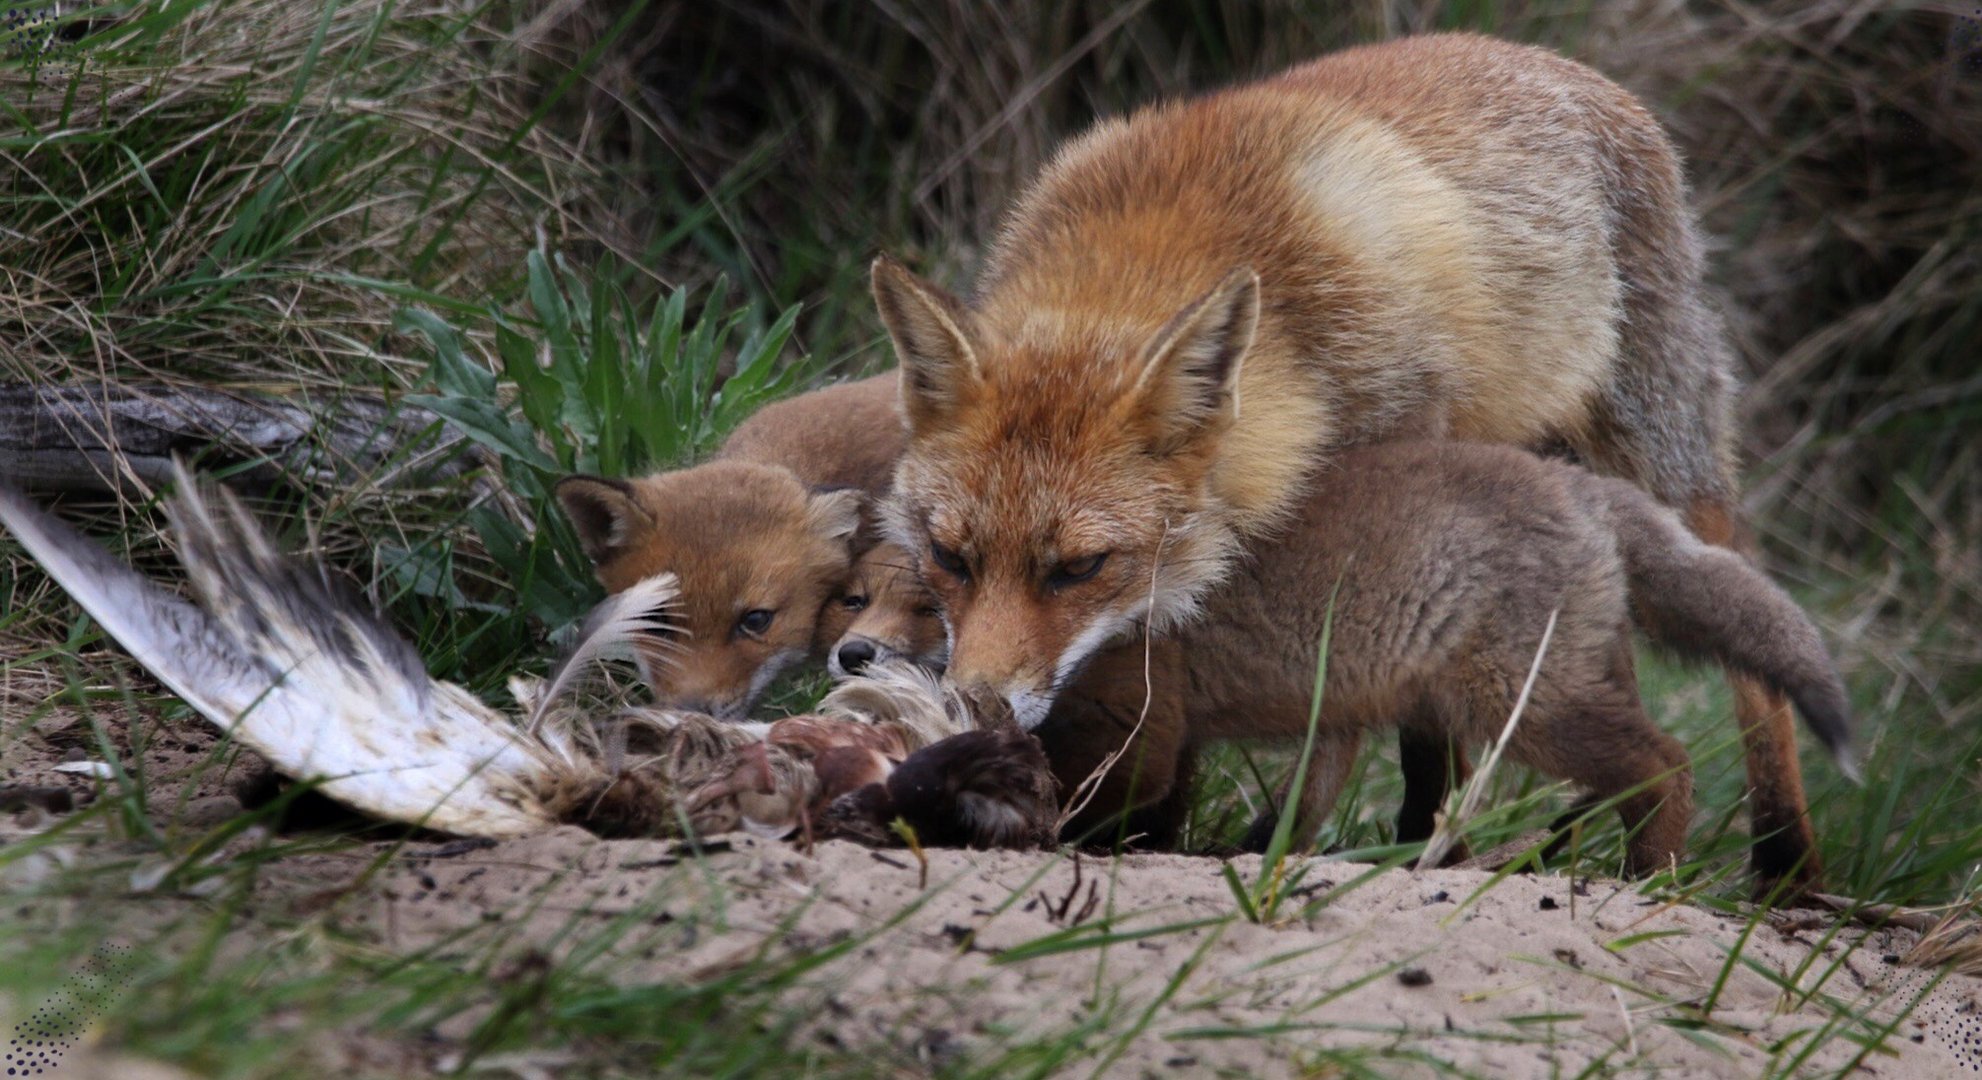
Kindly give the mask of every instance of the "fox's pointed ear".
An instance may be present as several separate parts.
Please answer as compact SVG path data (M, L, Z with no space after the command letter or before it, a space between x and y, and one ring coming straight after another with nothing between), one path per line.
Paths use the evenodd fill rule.
M892 340L902 371L901 395L910 431L920 430L948 414L980 377L979 364L966 329L970 320L965 304L943 289L914 275L890 256L882 255L871 266L872 290L879 314Z
M860 490L853 488L823 488L814 490L808 501L808 518L825 538L836 540L850 538L861 527L864 498Z
M1163 454L1183 448L1197 435L1223 426L1239 414L1238 381L1242 362L1253 341L1260 312L1260 278L1250 267L1240 267L1227 274L1215 287L1172 317L1144 349L1143 366L1131 393L1153 450Z
M653 519L635 498L633 484L624 480L583 475L573 475L559 479L554 488L554 494L566 515L574 526L586 556L597 566L625 547L638 532L653 525Z

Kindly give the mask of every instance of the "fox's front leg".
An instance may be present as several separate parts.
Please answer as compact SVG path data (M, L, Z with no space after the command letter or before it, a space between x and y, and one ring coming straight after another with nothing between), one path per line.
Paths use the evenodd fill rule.
M1297 815L1291 833L1291 851L1303 851L1315 846L1322 825L1332 813L1341 792L1353 774L1360 755L1361 733L1352 729L1336 732L1322 732L1316 740L1300 792L1284 791L1280 797L1278 813L1270 808L1255 819L1241 843L1242 851L1264 853L1270 845L1280 814L1291 810Z
M1125 815L1144 810L1129 820L1130 831L1142 833L1142 845L1158 848L1174 847L1188 775L1187 741L1178 650L1172 642L1135 640L1109 649L1096 658L1075 685L1059 697L1046 721L1035 731L1058 778L1063 802L1069 807L1084 806L1063 829L1065 839L1101 842L1112 840Z
M1436 828L1436 818L1453 787L1464 784L1470 774L1470 765L1464 745L1449 736L1407 726L1398 730L1399 758L1404 783L1403 800L1396 821L1395 842L1410 843L1428 840ZM1464 843L1455 843L1445 861L1448 866L1471 857Z

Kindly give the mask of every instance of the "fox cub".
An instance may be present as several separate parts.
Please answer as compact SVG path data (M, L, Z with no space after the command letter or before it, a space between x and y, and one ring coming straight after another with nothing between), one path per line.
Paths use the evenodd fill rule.
M681 632L646 640L639 649L643 674L662 706L699 711L727 720L743 720L774 678L795 663L817 657L840 633L821 629L821 613L842 594L856 549L871 530L864 523L865 508L885 487L905 438L899 415L894 372L812 392L767 406L738 428L711 462L632 480L575 475L561 480L555 491L605 589L613 594L655 572L670 571L679 577L680 595L671 613Z
M1270 545L1209 602L1209 619L1180 635L1190 739L1296 737L1306 732L1319 642L1334 603L1318 747L1298 813L1296 836L1311 837L1348 778L1363 732L1391 727L1478 744L1497 738L1512 712L1552 614L1556 618L1531 695L1508 746L1509 757L1606 799L1617 795L1630 838L1627 869L1648 873L1682 852L1691 808L1690 768L1684 748L1647 718L1635 681L1631 628L1684 658L1721 663L1789 696L1813 732L1851 775L1849 700L1815 628L1794 602L1739 555L1702 543L1677 516L1631 484L1513 449L1480 444L1422 441L1376 445L1339 454L1290 525L1302 542Z
M1160 634L1194 622L1242 564L1297 517L1316 475L1350 446L1419 434L1530 448L1560 443L1597 471L1627 479L1677 511L1704 542L1745 548L1732 455L1730 351L1703 284L1703 254L1676 152L1650 111L1596 71L1544 50L1470 35L1427 35L1346 50L1253 83L1108 119L1065 144L1009 210L968 303L884 257L873 266L873 296L899 356L908 441L883 518L891 538L916 555L951 619L950 679L1037 722L1099 650L1150 625ZM1761 682L1739 678L1736 710L1747 744L1758 865L1767 876L1815 874L1790 712Z

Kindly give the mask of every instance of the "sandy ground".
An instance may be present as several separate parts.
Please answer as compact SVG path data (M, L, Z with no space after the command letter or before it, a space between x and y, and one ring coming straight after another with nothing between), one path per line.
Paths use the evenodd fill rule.
M1381 872L1305 916L1261 926L1244 921L1216 860L1163 854L1080 861L1055 853L929 851L926 888L913 855L828 841L807 852L783 843L729 836L698 857L669 841L601 841L575 829L468 851L441 845L396 862L345 910L394 951L493 923L546 950L576 922L636 924L605 969L616 982L708 977L761 954L801 954L857 938L858 946L808 977L793 999L815 998L820 1018L808 1036L842 1045L876 1044L923 1059L983 1053L1078 1024L1100 1006L1118 1011L1117 1033L1148 1013L1110 1072L1160 1076L1215 1067L1281 1073L1323 1047L1386 1046L1492 1076L1573 1075L1598 1058L1691 1076L1762 1076L1774 1045L1825 1026L1842 1007L1890 1017L1927 980L1882 958L1910 944L1905 933L1843 934L1820 946L1828 922L1793 916L1753 932L1742 953L1751 963L1786 977L1818 947L1824 954L1800 980L1836 1003L1795 1008L1779 986L1745 964L1733 966L1710 1014L1701 1011L1745 925L1742 918L1651 900L1615 883L1515 876L1474 897L1491 876L1479 871ZM1977 981L1958 977L1935 989L1915 1022L1904 1023L1862 1064L1862 1075L1943 1077L1971 1071L1954 1047L1972 1033ZM366 853L297 859L296 872L334 889ZM1805 1063L1809 1073L1833 1074L1859 1056L1859 1044L1836 1038ZM1355 863L1323 862L1302 883L1322 894L1372 869ZM1025 957L1048 942L1113 934L1113 945ZM1243 880L1258 873L1258 859L1234 861ZM1400 1073L1431 1072L1400 1059Z
M1312 866L1278 919L1265 926L1245 921L1216 859L1160 854L1101 859L1042 852L929 851L926 871L908 850L876 851L839 841L803 848L744 836L721 837L697 852L671 841L602 841L575 828L505 843L422 841L400 846L377 873L364 873L386 849L380 845L287 859L261 872L253 907L270 921L320 917L394 952L441 946L465 958L495 943L510 957L541 955L560 963L575 944L621 935L589 971L616 984L713 979L751 963L846 948L783 993L810 1017L800 1037L925 1069L953 1060L992 1061L1000 1050L1106 1020L1082 1041L1117 1076L1200 1075L1213 1068L1272 1075L1315 1066L1329 1049L1388 1048L1385 1074L1432 1075L1432 1060L1472 1073L1511 1077L1573 1075L1599 1059L1626 1075L1760 1076L1775 1055L1851 1011L1873 1018L1852 1028L1872 1032L1928 984L1929 974L1890 963L1912 943L1907 932L1846 930L1826 940L1827 918L1791 913L1753 931L1730 967L1744 918L1652 899L1616 882L1516 876L1494 883L1481 871L1384 872L1328 860ZM157 785L154 814L162 823L222 820L256 784L254 761L215 755L211 736L192 727L157 729L143 756ZM1859 1075L1937 1077L1975 1074L1979 981L1953 976L1861 1061ZM53 725L12 745L0 764L0 784L69 787L86 802L92 781L51 770L87 741L86 730ZM1805 1074L1832 1075L1862 1055L1860 1042L1835 1037L1802 1064ZM1814 993L1798 1002L1762 971ZM1250 883L1259 860L1242 857L1232 867ZM458 1017L459 1037L480 1017Z

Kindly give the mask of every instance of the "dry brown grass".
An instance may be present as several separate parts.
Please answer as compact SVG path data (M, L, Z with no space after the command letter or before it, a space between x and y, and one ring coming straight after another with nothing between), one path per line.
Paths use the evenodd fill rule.
M403 384L422 367L384 347L399 295L375 282L473 300L511 284L530 245L613 245L602 211L604 180L568 143L528 121L538 86L524 75L525 57L487 17L465 19L462 5L444 0L364 0L333 7L252 0L223 4L141 4L119 18L95 23L50 66L0 66L1 113L0 246L0 378L72 380L138 376L279 389Z

